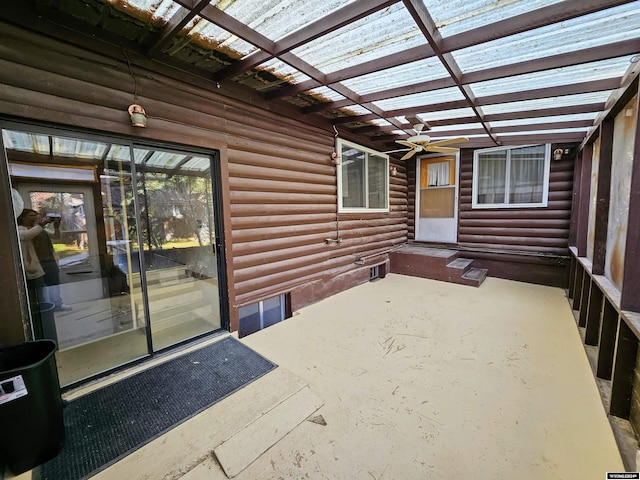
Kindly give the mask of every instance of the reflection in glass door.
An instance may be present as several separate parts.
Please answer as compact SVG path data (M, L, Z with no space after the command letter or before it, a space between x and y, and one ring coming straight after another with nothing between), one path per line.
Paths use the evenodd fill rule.
M19 203L55 220L42 232L43 242L51 245L51 258L38 258L42 264L49 262L58 272L39 290L30 290L30 314L34 335L54 336L59 348L56 355L61 385L69 385L149 355L153 352L222 328L218 284L218 264L215 247L214 200L210 156L134 147L130 144L60 135L56 132L37 132L2 129L2 135L12 187L21 198ZM34 328L47 324L55 328Z
M214 234L214 214L211 173L209 157L187 155L183 152L173 152L135 147L137 179L137 189L140 211L144 280L146 289L153 348L158 350L221 327Z

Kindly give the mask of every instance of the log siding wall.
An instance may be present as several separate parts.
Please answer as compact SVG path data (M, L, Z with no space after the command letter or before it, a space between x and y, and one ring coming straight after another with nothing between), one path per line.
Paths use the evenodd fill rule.
M564 285L566 259L569 253L568 248L569 228L572 202L574 159L565 159L558 161L552 160L550 165L548 207L536 208L472 209L473 150L461 150L460 166L459 215L458 243L465 251L464 256L476 259L475 264L489 269L489 275L512 279L560 286Z
M560 286L564 285L565 265L568 254L569 227L572 203L574 159L551 162L548 206L544 208L502 209L472 209L473 149L460 149L459 183L459 204L458 239L456 244L449 247L460 249L463 257L475 259L474 266L489 269L489 275L508 279ZM407 162L408 176L408 238L415 240L415 159Z
M398 175L390 178L390 213L337 214L336 167L331 163L330 154L334 148L334 133L329 124L314 126L297 120L295 110L269 104L253 93L224 85L218 91L215 83L170 70L160 70L147 59L130 54L130 59L136 79L139 103L146 109L149 119L147 129L132 128L126 109L133 99L134 82L120 50L101 46L103 54L94 53L0 23L0 114L7 116L147 140L168 142L220 151L224 228L231 331L238 329L237 307L289 291L293 310L369 280L369 267L388 262L386 251L407 240L407 180L405 166L398 163ZM324 241L340 235L341 243ZM358 144L359 138L346 138Z

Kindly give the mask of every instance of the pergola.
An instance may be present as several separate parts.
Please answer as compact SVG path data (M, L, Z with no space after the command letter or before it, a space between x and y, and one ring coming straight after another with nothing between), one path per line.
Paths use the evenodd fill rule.
M380 152L399 147L393 141L414 135L413 124L423 123L432 138L468 137L467 148L546 143L583 142L614 102L617 92L640 62L640 2L611 0L515 0L495 3L484 0L339 0L308 2L301 0L158 0L69 0L47 1L27 0L0 12L3 19L79 44L97 39L120 46L124 57L137 55L210 80L221 89L240 83L267 101L291 104L309 123L331 123L336 132L362 134Z

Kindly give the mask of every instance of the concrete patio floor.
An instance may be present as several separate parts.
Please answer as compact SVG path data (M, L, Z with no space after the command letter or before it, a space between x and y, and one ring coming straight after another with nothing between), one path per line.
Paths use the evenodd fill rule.
M245 464L235 478L242 480L300 479L401 480L472 478L481 480L518 479L605 479L606 473L625 471L569 304L562 289L489 278L478 288L392 274L386 278L356 287L296 312L292 318L240 340L280 367L94 476L98 479L150 479L221 480L227 478L212 450L239 431L254 432L238 438L234 454ZM264 422L260 431L245 428L257 419ZM264 449L263 435L278 439ZM303 393L304 401L288 404ZM295 410L301 405L312 408L300 416L304 409ZM92 386L68 395L79 395ZM30 478L29 472L17 478Z

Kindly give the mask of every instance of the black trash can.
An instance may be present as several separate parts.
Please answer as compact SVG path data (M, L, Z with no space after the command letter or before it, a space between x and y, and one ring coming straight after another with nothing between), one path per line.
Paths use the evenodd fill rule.
M63 441L64 433L62 402L54 353L57 346L53 340L38 340L0 349L0 423L2 430L0 437L0 464L5 464L16 476L56 456Z

